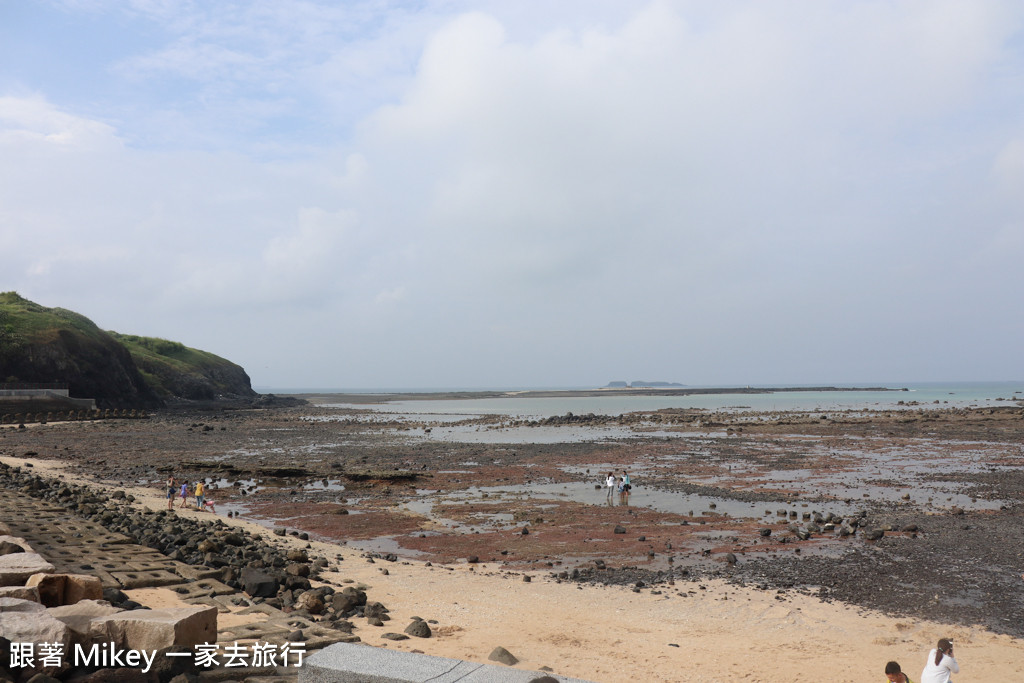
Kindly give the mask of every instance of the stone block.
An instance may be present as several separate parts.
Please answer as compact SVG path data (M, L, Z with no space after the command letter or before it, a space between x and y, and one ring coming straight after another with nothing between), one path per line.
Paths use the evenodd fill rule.
M33 548L24 538L12 535L8 533L0 533L0 554L11 554L12 550L16 553L18 549L15 547L20 547L22 552L34 552Z
M53 573L56 568L37 553L14 553L16 554L0 555L0 586L24 585L31 575L41 573Z
M11 597L0 597L0 613L13 612L27 612L32 613L43 612L46 608L40 602Z
M66 624L76 637L83 640L90 636L91 624L93 619L107 617L125 611L101 600L86 599L71 604L50 608L46 611L53 617Z
M83 600L101 600L103 587L100 579L94 576L83 574L68 574L65 585L63 604L68 605L73 605Z
M190 565L179 562L172 563L173 571L183 578L192 581L202 579L220 579L223 573L223 569L214 568L198 565Z
M63 604L63 598L66 579L66 575L62 574L42 573L34 574L27 579L25 585L29 587L34 587L38 590L40 597L40 602L47 607L55 607Z
M182 583L181 577L167 570L153 570L149 571L114 571L110 573L123 588L128 590L138 588L167 586Z
M0 598L0 634L13 643L61 643L66 649L71 640L71 632L67 625L50 615L41 603L11 598Z
M98 578L90 575L80 574L59 574L35 574L26 581L27 587L36 587L39 592L41 602L48 607L73 604L83 599L97 600L102 598L102 584Z
M90 629L93 639L103 642L112 642L121 647L131 649L159 649L183 647L188 648L201 643L212 643L217 641L217 608L212 606L127 611L92 620Z
M38 589L34 587L20 586L7 586L5 587L0 587L0 598L12 598L40 603L41 601Z

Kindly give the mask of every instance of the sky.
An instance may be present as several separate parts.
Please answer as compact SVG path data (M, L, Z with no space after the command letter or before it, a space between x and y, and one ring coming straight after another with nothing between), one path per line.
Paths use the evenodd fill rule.
M242 364L257 388L597 387L616 379L727 385L1023 380L1024 376L1024 5L1014 0L803 1L463 0L250 0L0 0L0 290L84 314L103 329L175 340Z

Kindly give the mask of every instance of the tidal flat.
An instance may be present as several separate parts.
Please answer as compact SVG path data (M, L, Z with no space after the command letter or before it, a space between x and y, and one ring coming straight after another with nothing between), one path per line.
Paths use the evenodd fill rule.
M68 471L105 487L148 486L160 490L168 475L206 482L218 511L273 527L283 526L378 557L445 564L484 562L516 571L546 573L560 581L651 588L711 577L768 590L786 590L902 616L975 626L1020 638L1024 631L1024 406L1013 402L995 407L773 412L673 409L609 415L566 415L534 420L498 415L405 415L376 412L367 407L316 405L263 409L227 408L163 410L144 420L51 423L26 429L0 428L0 455L64 461ZM634 488L629 496L608 495L603 478L628 472Z

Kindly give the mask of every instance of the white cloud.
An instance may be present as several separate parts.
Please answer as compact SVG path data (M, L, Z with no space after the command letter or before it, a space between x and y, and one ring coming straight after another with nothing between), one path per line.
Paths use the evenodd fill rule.
M1024 69L1019 46L1022 11L1007 3L513 3L438 3L417 7L366 4L260 3L221 5L136 2L133 13L168 21L163 39L113 57L98 73L122 99L70 108L55 90L0 98L0 235L16 248L0 253L6 286L86 313L101 300L110 328L218 344L214 351L268 369L289 343L294 365L256 379L260 384L461 385L604 382L608 365L643 355L656 375L685 382L835 381L894 376L916 360L915 334L969 307L973 324L991 310L993 335L1010 339L1021 330L999 313L1016 301L993 285L1022 277L1004 272L1022 259L1024 161L1013 81ZM993 374L1019 356L1008 347L989 365ZM324 379L323 365L333 363L337 379ZM92 12L118 12L101 2Z
M113 127L98 121L82 118L57 109L40 96L21 97L4 95L0 100L0 144L13 152L23 145L42 143L52 149L92 150L120 146Z

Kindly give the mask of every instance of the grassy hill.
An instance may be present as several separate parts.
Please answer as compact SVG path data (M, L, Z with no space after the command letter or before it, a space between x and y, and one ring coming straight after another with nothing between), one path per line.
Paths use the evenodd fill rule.
M67 384L73 397L94 398L101 407L156 407L173 400L212 400L228 395L235 397L255 397L249 378L241 367L217 356L170 341L103 331L85 316L62 308L48 308L30 301L13 292L0 292L0 382L58 382Z
M214 354L188 347L178 342L155 338L109 332L112 336L126 347L146 381L164 399L214 400L225 395L240 396L254 396L249 377L241 367Z

